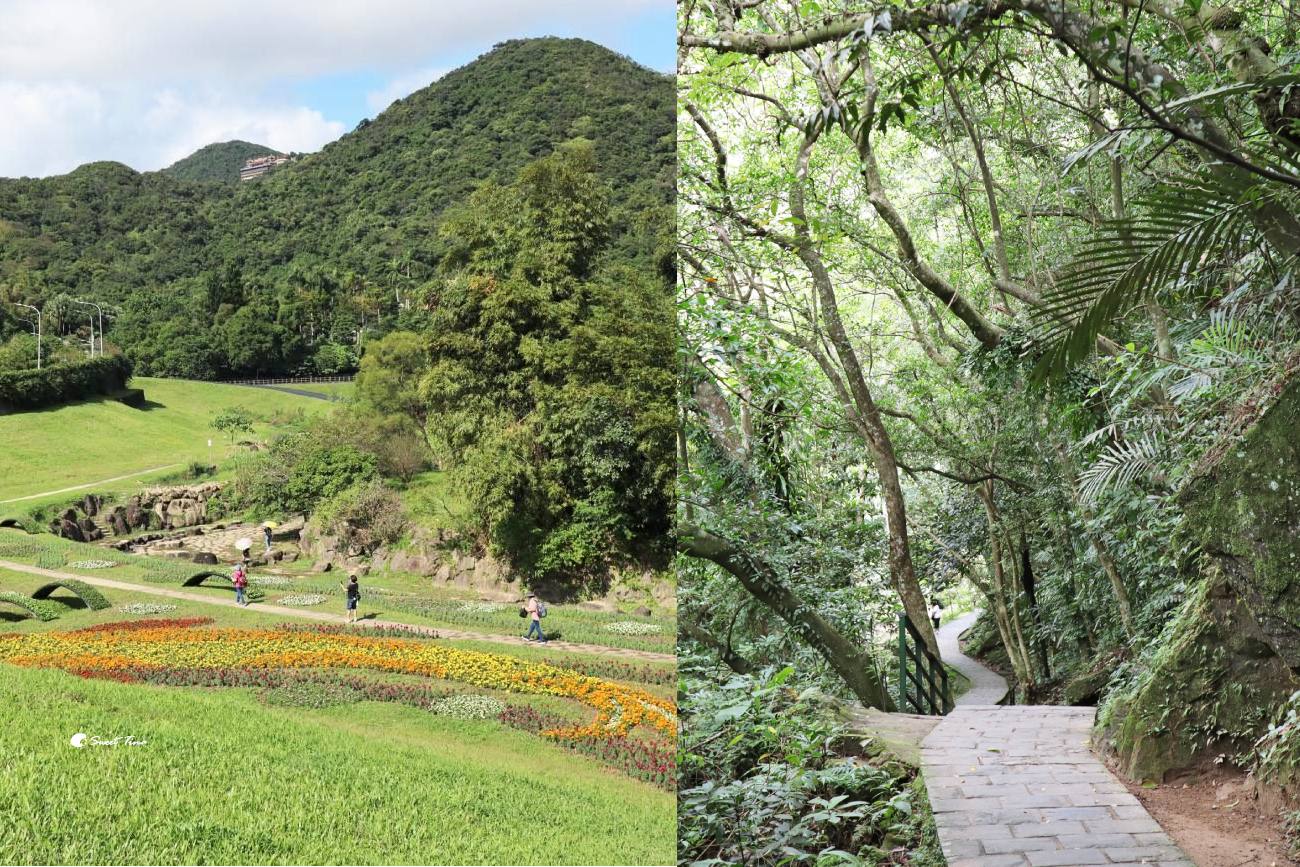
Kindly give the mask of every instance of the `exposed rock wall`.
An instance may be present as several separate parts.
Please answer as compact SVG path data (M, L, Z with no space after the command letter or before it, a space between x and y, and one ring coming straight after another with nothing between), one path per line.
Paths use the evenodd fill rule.
M1253 744L1267 729L1269 720L1300 685L1300 433L1300 377L1294 377L1264 411L1241 419L1236 429L1210 450L1185 487L1179 499L1185 514L1182 535L1202 553L1189 568L1190 595L1136 676L1108 699L1099 718L1102 743L1114 751L1122 767L1134 778L1157 780L1219 757L1248 761Z
M125 536L148 530L170 530L202 525L208 521L210 501L222 488L221 483L210 482L193 485L145 488L141 493L132 496L124 503L109 507L96 495L88 495L64 512L50 527L55 534L78 541L95 541L108 535Z

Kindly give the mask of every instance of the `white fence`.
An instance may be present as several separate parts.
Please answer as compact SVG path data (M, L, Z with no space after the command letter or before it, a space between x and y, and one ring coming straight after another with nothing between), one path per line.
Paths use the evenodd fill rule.
M288 385L349 382L354 381L355 375L342 375L340 376L326 376L256 379L232 380L220 381L220 384L243 385Z

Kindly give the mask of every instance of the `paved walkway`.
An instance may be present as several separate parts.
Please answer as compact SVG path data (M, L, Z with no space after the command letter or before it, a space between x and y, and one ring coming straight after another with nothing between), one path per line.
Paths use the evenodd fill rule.
M998 706L976 703L1005 693L1006 681L955 650L956 635L969 626L970 616L940 629L940 646L946 661L970 676L975 685L922 743L922 766L942 848L950 867L1050 867L1057 865L1115 865L1157 867L1193 867L1141 805L1088 748L1096 709L1087 707L1038 706Z
M412 629L452 640L468 640L533 647L544 647L548 650L579 652L610 657L650 662L675 662L675 655L633 649L574 643L561 640L539 645L516 636L456 630L439 627L423 627L419 625L378 619L364 619L357 621L356 625L366 627L394 627ZM14 562L0 560L0 568L35 575L52 580L75 579L100 587L147 594L226 607L241 608L233 599L220 599L204 594L152 585L143 585L111 579L61 572ZM345 616L293 607L253 602L249 610L288 617L334 623L347 623Z
M157 472L179 466L179 464L169 464L128 474L56 490L39 493L11 499L0 500L0 505L21 502L81 490Z
M981 612L975 611L943 625L936 634L943 661L966 677L971 683L971 688L956 699L956 706L973 705L995 705L1001 702L1008 692L1008 684L1004 678L978 662L962 654L959 644L959 636L974 624Z

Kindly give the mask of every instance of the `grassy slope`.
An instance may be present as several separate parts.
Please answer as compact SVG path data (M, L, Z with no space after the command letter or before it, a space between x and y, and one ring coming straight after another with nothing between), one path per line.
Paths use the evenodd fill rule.
M131 384L142 388L153 407L147 410L134 409L113 401L88 401L45 410L0 417L0 500L25 496L127 474L159 466L209 458L208 439L213 439L212 458L221 458L227 449L225 439L209 427L212 416L221 408L240 404L263 419L278 411L317 413L331 408L332 403L271 390L189 381L138 377ZM258 424L256 434L266 433L267 424Z
M672 863L675 850L675 802L671 795L603 771L593 764L495 724L442 719L411 708L368 703L319 711L266 707L244 691L185 690L82 680L64 673L0 666L0 730L6 732L0 793L0 863ZM147 746L71 748L68 739L77 731L107 738L126 734L148 740Z

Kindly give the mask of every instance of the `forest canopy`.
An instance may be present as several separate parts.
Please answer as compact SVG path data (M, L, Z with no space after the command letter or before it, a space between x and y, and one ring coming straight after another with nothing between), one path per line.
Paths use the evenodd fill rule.
M1240 676L1231 649L1176 631L1199 619L1271 629L1266 656L1294 667L1294 629L1272 628L1266 606L1291 578L1209 541L1183 492L1285 388L1296 366L1300 303L1293 274L1300 245L1300 105L1294 11L1275 4L1071 3L997 0L957 4L758 3L688 2L681 5L679 248L682 345L679 531L682 607L693 673L706 679L788 663L820 686L880 708L897 692L890 640L903 610L933 648L927 603L973 587L989 641L1023 701L1109 702L1101 715L1126 761L1164 708L1158 745L1142 744L1143 770L1218 752L1242 766L1295 685L1283 665ZM1235 489L1229 513L1295 519L1266 488ZM1166 694L1195 664L1207 665L1197 696ZM1295 467L1275 455L1279 485L1295 485ZM1229 699L1244 687L1254 704Z

